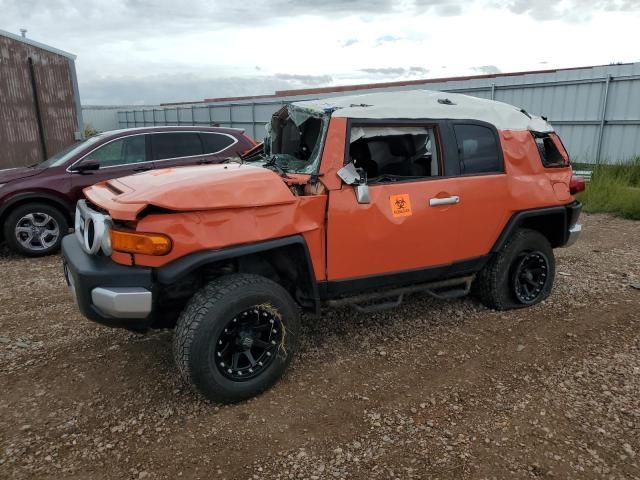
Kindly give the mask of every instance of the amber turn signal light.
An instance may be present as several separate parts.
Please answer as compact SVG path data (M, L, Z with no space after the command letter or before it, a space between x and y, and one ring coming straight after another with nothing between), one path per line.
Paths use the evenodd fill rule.
M152 233L143 233L130 231L126 231L113 229L111 232L111 246L114 251L136 254L154 255L157 256L166 254L171 250L172 246L170 238L164 235Z

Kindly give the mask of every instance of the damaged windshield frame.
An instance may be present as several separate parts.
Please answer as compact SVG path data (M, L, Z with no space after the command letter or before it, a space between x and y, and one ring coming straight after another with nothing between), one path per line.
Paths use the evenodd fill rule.
M282 174L291 173L312 175L317 174L323 149L329 122L329 116L324 112L320 112L288 105L274 113L270 122L266 124L267 136L264 143L263 153L255 158L244 160L250 162L260 162L264 168L272 168ZM310 123L303 129L302 126L311 119L319 120L319 126L315 127ZM284 138L286 132L290 134L294 132L298 133L298 138ZM310 140L315 139L313 146L305 144L305 135ZM318 132L309 131L308 128L318 128ZM284 141L288 142L287 146L283 146ZM307 158L299 157L306 154ZM286 152L288 146L290 153Z

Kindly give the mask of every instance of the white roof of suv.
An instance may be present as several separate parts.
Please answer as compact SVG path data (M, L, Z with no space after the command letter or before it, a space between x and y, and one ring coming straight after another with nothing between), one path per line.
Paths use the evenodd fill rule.
M324 111L334 109L331 117L339 117L367 119L432 119L475 120L487 122L502 130L531 130L539 132L550 132L554 129L547 121L540 117L528 114L523 110L509 104L460 94L423 90L405 90L407 91L383 92L320 99L293 103L294 106L315 111Z

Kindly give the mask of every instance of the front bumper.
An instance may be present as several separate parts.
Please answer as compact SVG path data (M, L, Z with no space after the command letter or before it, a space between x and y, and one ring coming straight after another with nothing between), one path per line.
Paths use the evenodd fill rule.
M152 272L150 268L124 266L114 262L108 257L101 255L90 255L83 250L77 237L71 233L62 240L62 252L65 276L73 297L83 315L96 322L112 327L126 328L133 330L145 330L152 324L151 314L154 300L154 293Z

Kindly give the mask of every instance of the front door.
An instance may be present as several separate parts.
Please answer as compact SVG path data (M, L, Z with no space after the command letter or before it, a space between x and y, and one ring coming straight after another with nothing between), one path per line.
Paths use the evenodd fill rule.
M461 216L460 208L455 199L458 193L457 179L444 179L369 186L370 204L361 204L357 202L353 187L346 185L340 190L330 192L328 222L328 281L341 280L391 273L396 273L447 265L454 260L455 250L458 243L459 223Z
M349 160L365 171L368 177L369 203L358 203L353 187L348 185L329 193L327 248L327 280L331 282L358 279L366 281L366 277L377 277L386 274L418 273L438 267L446 268L456 257L461 217L458 177L443 178L443 158L441 149L432 146L441 144L437 139L437 128L428 126L377 126L355 126L351 131Z

